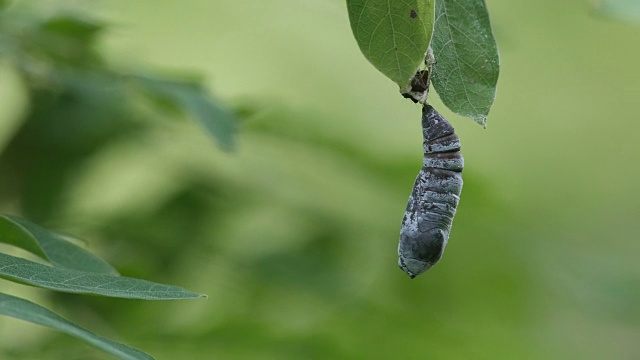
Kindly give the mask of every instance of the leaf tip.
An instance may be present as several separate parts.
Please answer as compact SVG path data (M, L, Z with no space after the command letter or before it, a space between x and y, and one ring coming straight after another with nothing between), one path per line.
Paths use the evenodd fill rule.
M484 128L486 129L487 123L487 119L488 115L487 114L477 113L459 113L457 114L462 115L469 118L473 120Z
M181 300L190 299L195 299L202 298L207 299L210 297L206 294L204 294L192 292L185 290L187 294L185 297L177 299L178 300L183 299Z
M486 129L487 125L487 117L485 116L475 116L477 117L473 117L473 120L480 124L484 128Z

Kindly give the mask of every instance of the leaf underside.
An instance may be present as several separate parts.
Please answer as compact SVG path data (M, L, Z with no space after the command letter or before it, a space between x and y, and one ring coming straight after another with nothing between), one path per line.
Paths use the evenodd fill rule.
M406 0L402 1L382 0L346 0L351 27L358 46L364 55L379 71L399 85L402 90L407 87L411 79L423 62L433 32L434 4L433 0Z
M16 282L43 288L65 292L99 295L113 297L152 300L169 300L196 298L204 295L192 293L180 287L155 283L144 280L126 277L80 271L49 266L18 257L0 253L0 277Z
M433 73L431 78L435 89L444 104L455 113L469 117L484 126L490 109L495 98L497 81L499 72L499 60L497 48L493 35L486 6L484 0L436 0L434 33L431 45L435 59L435 63L432 68Z

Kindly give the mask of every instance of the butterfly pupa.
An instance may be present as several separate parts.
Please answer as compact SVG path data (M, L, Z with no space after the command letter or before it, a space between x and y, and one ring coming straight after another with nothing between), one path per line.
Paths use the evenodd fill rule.
M428 270L438 262L442 256L449 237L452 223L460 198L462 187L462 173L464 162L460 150L460 143L459 139L450 123L445 119L430 105L424 105L422 111L423 146L424 150L423 165L415 181L402 222L398 251L399 259L398 266L412 278Z

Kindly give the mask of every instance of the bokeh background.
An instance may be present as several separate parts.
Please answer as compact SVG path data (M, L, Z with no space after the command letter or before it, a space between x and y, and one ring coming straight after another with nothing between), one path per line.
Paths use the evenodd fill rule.
M2 282L2 291L27 297L100 334L124 341L163 359L640 359L640 170L639 166L640 24L602 17L590 0L487 1L502 60L497 98L485 129L446 110L432 93L431 102L454 124L463 144L465 184L446 254L436 267L413 281L397 268L397 241L402 214L421 161L420 108L399 95L396 86L367 63L353 40L343 0L195 1L40 1L32 8L45 15L63 10L90 15L111 24L99 46L115 68L184 69L203 76L210 90L239 114L240 130L235 151L225 153L195 123L166 120L175 115L158 112L143 118L124 115L116 98L107 109L86 104L48 107L37 97L29 99L23 82L6 66L0 68L0 210L89 239L90 247L127 275L178 285L209 296L208 300L149 302L62 295ZM106 359L110 357L74 339L25 323L0 317L0 359Z

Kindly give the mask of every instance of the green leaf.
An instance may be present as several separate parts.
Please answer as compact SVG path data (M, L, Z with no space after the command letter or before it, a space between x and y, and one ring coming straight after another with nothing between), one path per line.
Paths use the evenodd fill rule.
M399 85L401 89L407 88L411 79L423 62L431 39L434 21L434 0L405 0L401 1L383 0L347 0L347 5L351 27L357 43L365 57L381 72Z
M75 270L90 272L118 275L118 271L101 259L80 247L66 240L64 236L58 233L50 231L28 221L11 216L5 215L0 215L0 242L10 244L28 251L47 260L55 266Z
M41 29L67 37L76 39L85 42L93 41L98 34L105 28L104 24L95 22L88 19L70 15L61 15L49 19L42 24L41 25Z
M182 110L192 115L198 123L208 131L218 142L224 149L231 149L234 145L234 136L236 132L236 120L230 111L208 94L204 88L198 84L190 82L173 81L157 79L143 76L131 76L131 79L143 86L150 96L172 103Z
M436 18L433 37L431 46L435 57L435 62L431 79L438 94L444 104L456 113L473 119L484 126L490 109L495 98L497 81L499 72L499 60L497 48L492 32L488 14L484 0L436 0Z
M135 299L156 300L170 300L202 297L203 295L192 293L180 287L155 283L149 281L126 277L80 271L48 266L18 257L0 253L0 277L13 281L33 286L65 292L100 295L104 296Z
M80 339L121 359L133 360L148 359L154 359L152 356L132 347L104 338L93 333L74 324L45 308L41 306L26 300L6 294L0 292L0 314L16 318L55 329Z
M597 5L597 10L603 15L610 17L628 21L640 21L640 1L636 0L600 0Z
M44 61L47 65L51 64L71 66L75 68L100 68L102 60L95 47L97 37L104 28L103 24L98 23L76 16L65 15L63 16L56 16L43 21L31 21L20 24L10 32L19 46L21 51L32 57L22 57L18 60L27 62L27 63ZM46 67L42 69L31 69L37 71L47 71ZM28 68L30 64L20 64Z

